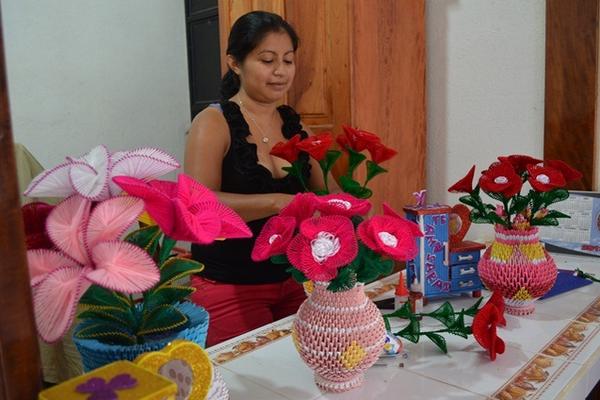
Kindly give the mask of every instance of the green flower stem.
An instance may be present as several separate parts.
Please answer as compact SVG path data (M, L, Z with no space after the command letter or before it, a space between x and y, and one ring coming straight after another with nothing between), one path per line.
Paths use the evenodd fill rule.
M508 199L504 196L502 196L502 201L506 215L507 221L507 225L505 225L508 229L512 229L511 214L510 215L509 204L509 199Z
M291 164L291 169L293 176L297 177L300 182L302 185L305 191L309 191L309 190L305 181L302 175L302 170L300 165L301 164L296 161Z
M593 281L594 282L600 282L600 279L597 278L592 274L587 273L583 271L578 268L575 269L576 276Z
M320 166L323 177L325 188L325 195L330 194L328 183L328 178L329 174L327 170L327 168L325 164L326 162L326 158L321 159L323 160L319 160L319 166Z

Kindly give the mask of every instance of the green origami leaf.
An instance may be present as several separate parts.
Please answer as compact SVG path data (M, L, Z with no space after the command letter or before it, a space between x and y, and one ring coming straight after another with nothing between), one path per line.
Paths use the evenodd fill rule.
M366 179L365 184L375 177L376 176L383 173L388 172L386 169L380 166L376 163L370 160L367 160L366 164L367 168L367 175Z
M527 206L529 202L529 198L528 197L517 194L516 196L512 198L511 203L509 207L508 213L511 215L518 214L522 212Z
M504 197L503 195L499 193L489 192L485 191L486 194L493 199L503 202L505 198Z
M454 311L453 307L450 303L446 301L438 308L432 312L428 313L428 316L435 319L439 321L447 327L449 327L455 322Z
M173 249L177 242L177 241L165 235L163 238L162 245L160 249L159 256L159 260L158 264L161 265L169 258Z
M128 331L130 327L134 327L137 323L135 316L131 313L131 309L124 311L120 309L112 308L91 308L78 314L78 318L84 320L88 319L93 321L95 323L101 323L105 322L114 324L116 326L122 327L123 330Z
M546 216L544 217L546 218L550 217L551 218L571 218L570 216L559 211L555 210L550 210Z
M488 223L492 222L487 218L487 216L482 215L478 210L474 209L470 211L470 219L472 223Z
M200 272L204 269L204 265L196 261L189 259L176 257L172 257L160 266L160 280L157 287L162 287L167 285L174 281L190 275L196 273Z
M328 150L326 154L325 158L319 161L319 163L324 174L325 176L330 171L335 163L339 158L342 154L343 153L337 150Z
M297 282L301 284L308 281L309 279L302 272L295 268L291 266L290 267L286 269L286 272L290 273L293 279Z
M188 319L186 315L175 307L171 305L162 305L155 308L143 317L138 334L140 336L150 335L172 331L178 328L183 328L188 323Z
M464 314L469 316L474 317L477 313L479 309L479 306L483 300L483 297L480 297L473 305L466 310L464 310Z
M475 198L470 195L464 195L466 196L461 196L459 199L459 201L467 205L472 207L477 208L479 207L479 201Z
M182 301L195 291L195 288L184 286L163 286L145 295L144 302L144 314L145 314L151 311L155 308L161 305L171 305Z
M355 286L357 280L357 276L353 269L348 267L345 267L338 270L338 275L328 284L327 290L334 292L338 292L348 290Z
M508 226L509 222L504 219L495 213L495 211L494 211L487 213L486 217L489 221L493 223L498 224L505 226Z
M80 299L79 304L83 306L87 306L97 308L117 309L125 311L131 307L131 303L128 298L120 294L96 285L91 285Z
M534 226L557 226L559 225L559 221L555 218L551 217L543 217L545 218L533 219L531 221L531 225Z
M468 331L467 327L465 327L464 319L464 315L461 311L461 314L460 312L452 325L447 328L449 328L448 332L455 335L460 336L466 339L468 336Z
M348 170L347 175L348 177L352 177L355 170L367 157L361 153L355 151L349 148L348 149L349 158L348 165Z
M152 256L154 253L158 245L160 237L162 233L158 225L152 225L137 230L132 232L125 237L125 241L136 245L142 248Z
M111 323L105 322L104 321L86 326L75 334L76 337L82 339L94 339L107 344L124 345L133 345L137 343L137 339L134 335Z
M415 319L411 317L409 325L400 331L394 334L406 339L414 343L418 343L420 336L420 323Z
M541 197L543 202L546 206L562 201L566 200L569 196L568 190L562 189L555 189L541 194Z
M274 255L270 257L270 261L274 264L282 265L286 264L290 264L286 254L277 254L279 255Z
M410 305L407 301L398 309L391 313L387 314L384 315L387 317L394 317L404 319L409 319L414 316L414 315L411 310Z
M425 332L424 335L428 337L441 351L447 354L447 346L446 341L444 337L436 333L432 332Z

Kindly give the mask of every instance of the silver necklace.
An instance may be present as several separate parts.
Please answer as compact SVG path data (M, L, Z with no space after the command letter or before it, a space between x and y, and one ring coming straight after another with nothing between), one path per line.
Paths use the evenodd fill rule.
M263 128L261 127L253 116L251 112L244 106L242 100L238 98L238 101L240 108L244 110L246 114L258 129L262 137L261 141L266 144L270 141L269 137L265 135ZM273 119L274 117L275 113L274 115L273 113Z

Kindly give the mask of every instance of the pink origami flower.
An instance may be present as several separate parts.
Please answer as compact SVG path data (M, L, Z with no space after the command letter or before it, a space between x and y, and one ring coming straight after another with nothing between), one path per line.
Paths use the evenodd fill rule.
M108 289L128 293L140 292L150 288L159 281L159 271L154 262L144 250L132 244L117 240L121 235L132 224L143 210L143 202L132 197L117 197L100 203L91 211L92 201L76 195L65 200L55 207L48 217L46 225L49 237L58 251L43 249L29 250L27 254L33 295L35 317L38 331L44 341L51 343L60 339L71 326L78 301L91 284L96 284Z
M159 180L154 180L147 183L140 179L124 176L112 178L114 182L130 195L138 197L144 200L146 210L159 226L164 233L172 239L204 244L212 243L216 238L246 238L251 237L252 233L242 219L230 208L222 204L214 193L185 174L179 174L177 183Z
M304 220L313 216L319 202L318 196L311 192L297 193L290 203L281 210L279 216L294 217L298 227Z
M395 260L402 261L410 259L416 256L418 249L415 238L422 235L420 231L416 234L418 228L413 222L387 215L382 216L375 216L363 222L358 226L357 233L361 241L368 247L373 250L384 254Z
M321 215L343 215L349 217L357 215L366 215L371 208L371 204L368 200L355 198L355 197L346 193L341 193L337 194L331 194L317 197L317 210L320 211Z
M382 204L383 214L384 216L388 216L396 218L402 221L408 226L415 237L422 237L423 234L419 227L416 223L405 218L400 215L394 210L385 202Z
M357 256L358 246L355 236L352 221L347 217L336 215L331 216L315 217L303 221L300 226L300 233L292 239L287 250L287 255L291 264L306 275L311 281L328 281L336 277L338 269L348 264Z
M273 255L285 254L289 243L292 238L296 224L295 218L289 217L274 216L267 221L256 240L251 256L252 260L257 261L261 261L269 259Z
M44 171L33 179L24 194L33 197L66 197L77 194L94 201L103 201L120 193L119 189L112 181L112 177L119 176L128 176L145 180L151 180L179 168L179 163L170 155L158 149L152 148L144 148L123 152L110 153L105 146L97 146L80 158L67 157L64 162L48 170Z

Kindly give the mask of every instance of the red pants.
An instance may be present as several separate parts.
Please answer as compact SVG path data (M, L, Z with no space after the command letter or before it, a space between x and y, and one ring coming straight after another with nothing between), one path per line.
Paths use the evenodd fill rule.
M193 302L202 306L208 311L210 317L208 334L206 347L211 346L295 313L306 297L302 286L290 278L280 283L253 285L228 284L211 281L195 275L192 279L192 286L198 289L190 296Z

